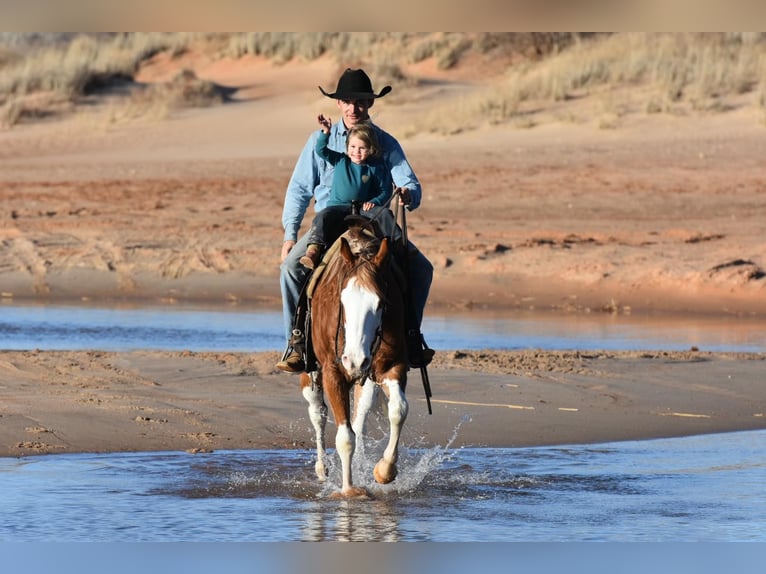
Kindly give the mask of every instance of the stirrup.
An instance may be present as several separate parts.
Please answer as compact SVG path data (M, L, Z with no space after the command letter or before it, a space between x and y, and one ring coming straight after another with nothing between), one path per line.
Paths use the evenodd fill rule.
M411 368L418 368L428 366L432 361L436 352L428 346L422 334L418 331L414 329L410 329L407 333L407 345L408 363Z
M306 366L304 361L305 349L305 338L302 332L298 329L293 329L288 345L284 352L280 361L276 364L276 368L285 372L294 373L299 373L305 371Z
M305 363L300 353L294 350L288 355L288 356L276 364L276 368L284 372L293 373L300 373L305 371Z

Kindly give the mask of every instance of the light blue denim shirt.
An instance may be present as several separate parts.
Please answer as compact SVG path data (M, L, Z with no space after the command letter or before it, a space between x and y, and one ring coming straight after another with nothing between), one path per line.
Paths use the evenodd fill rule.
M316 141L321 130L317 130L310 135L298 159L286 191L282 217L284 232L284 241L297 240L300 227L312 198L315 203L315 211L320 211L325 208L331 187L334 167L316 153ZM383 160L389 167L394 186L409 189L412 198L408 210L416 209L420 205L422 194L421 186L397 140L379 127L374 126L383 154ZM347 130L344 123L340 121L332 126L329 136L328 148L340 152L345 152L346 146Z

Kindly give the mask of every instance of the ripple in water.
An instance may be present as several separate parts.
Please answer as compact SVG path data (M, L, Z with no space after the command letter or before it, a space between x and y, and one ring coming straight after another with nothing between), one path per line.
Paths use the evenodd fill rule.
M340 466L334 451L330 451L330 477L324 485L314 475L314 452L305 450L265 451L224 451L194 455L186 453L130 453L98 455L51 455L22 459L0 458L0 541L322 541L326 540L415 541L766 541L766 448L766 430L672 439L575 446L511 449L453 448L402 448L399 478L389 485L377 485L371 471L384 446L381 439L367 442L364 456L355 457L355 482L368 488L375 498L370 501L336 500L328 496L340 486Z

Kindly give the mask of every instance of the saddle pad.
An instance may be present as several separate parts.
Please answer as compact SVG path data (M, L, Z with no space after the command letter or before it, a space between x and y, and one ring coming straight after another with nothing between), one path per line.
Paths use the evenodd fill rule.
M340 238L347 234L344 233L326 250L321 260L311 274L307 288L307 297L309 300L312 298L314 290L330 261L336 256L340 249Z

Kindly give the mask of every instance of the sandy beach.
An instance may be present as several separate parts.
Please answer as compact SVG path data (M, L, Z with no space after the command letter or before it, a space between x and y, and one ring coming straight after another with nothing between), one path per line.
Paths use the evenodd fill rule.
M419 134L401 141L424 189L423 205L408 216L409 236L436 266L429 310L493 312L534 309L564 314L586 313L703 315L762 320L766 314L765 131L749 108L736 108L716 114L625 116L615 128L602 129L595 120L547 122L535 127L494 126L447 136ZM182 111L164 120L117 121L109 98L64 118L26 123L0 133L0 306L36 302L84 302L108 305L123 302L279 306L278 267L283 233L280 220L285 187L298 154L319 112L332 115L338 111L315 87L334 85L338 67L329 60L278 66L255 59L237 63L195 61L197 74L238 89L234 101L218 107ZM418 373L411 372L408 390L411 409L404 444L517 446L622 440L765 428L764 354L689 352L482 352L457 349L439 353L430 369L434 414L428 416ZM274 353L108 352L0 351L0 457L43 453L310 447L310 426L296 378L274 370ZM440 77L399 91L373 108L373 119L395 135L406 132L412 118L476 86L474 79ZM573 99L555 113L588 118L587 103ZM168 64L158 61L142 71L142 82L161 77Z
M419 374L411 372L407 392L411 407L403 439L408 446L491 446L506 447L603 442L766 428L766 404L763 389L764 355L693 352L617 353L458 351L438 354L430 370L433 414L429 415ZM184 450L195 453L223 449L312 448L312 432L297 378L273 369L277 353L101 352L7 351L0 354L0 457L50 453ZM330 445L335 432L330 426Z

